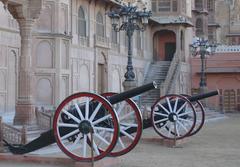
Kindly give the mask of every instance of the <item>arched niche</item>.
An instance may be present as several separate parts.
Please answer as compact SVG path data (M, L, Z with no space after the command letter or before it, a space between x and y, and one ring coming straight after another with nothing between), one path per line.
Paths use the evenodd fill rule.
M13 50L11 50L8 59L9 59L8 64L8 95L8 111L15 111L16 98L17 94L16 95L17 85L17 55L15 51Z
M36 94L36 101L37 105L52 105L53 103L53 90L51 82L48 78L42 78L40 79L39 79L37 83Z
M53 66L53 53L52 44L51 46L50 42L46 41L42 41L37 45L36 54L36 63L37 67L42 68L52 68Z

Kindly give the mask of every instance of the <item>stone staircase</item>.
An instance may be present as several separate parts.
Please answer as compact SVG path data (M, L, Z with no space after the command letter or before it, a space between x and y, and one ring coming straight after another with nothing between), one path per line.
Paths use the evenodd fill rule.
M169 61L158 61L160 62L155 62L150 65L147 75L146 75L144 80L144 84L146 84L152 81L156 81L158 88L147 92L142 95L141 98L141 102L142 106L152 106L155 101L160 97L160 85L165 79L171 62Z

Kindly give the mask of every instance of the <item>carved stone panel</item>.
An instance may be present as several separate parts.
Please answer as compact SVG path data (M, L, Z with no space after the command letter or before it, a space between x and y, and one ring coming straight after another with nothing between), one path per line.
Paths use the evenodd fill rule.
M7 46L0 46L0 67L6 67L7 61Z
M0 113L3 112L7 111L6 110L6 94L1 94L0 92Z
M37 27L38 31L43 32L52 32L53 30L53 21L55 9L54 7L54 3L52 2L46 2L45 7L41 13L39 19L37 23Z
M6 89L6 74L5 72L7 71L3 70L0 69L0 112L5 112L6 110L6 92L7 94Z
M68 92L69 88L69 77L67 76L62 76L61 79L61 98L62 100L66 98L69 94L69 90Z
M68 32L68 7L67 5L62 3L61 5L59 21L60 25L59 23L60 27L60 33L67 34Z
M69 60L69 48L68 41L64 41L63 39L61 49L61 65L62 69L68 69L69 63L68 64Z
M42 68L53 68L53 49L52 45L49 41L45 40L38 43L40 44L37 45L36 52L36 63L37 67Z
M37 81L36 88L36 104L39 105L48 106L53 104L53 85L50 77L46 77L42 76L42 77L39 76Z
M90 91L90 83L89 70L87 66L88 65L81 65L80 67L80 71L79 86L80 86L79 89L81 91Z

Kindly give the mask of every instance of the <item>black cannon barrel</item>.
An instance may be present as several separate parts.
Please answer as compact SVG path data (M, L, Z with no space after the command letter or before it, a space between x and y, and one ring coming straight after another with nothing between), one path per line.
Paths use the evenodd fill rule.
M205 93L193 96L188 98L189 101L193 102L199 100L200 100L211 97L212 96L219 95L219 90L214 90L216 91L212 91L207 93Z
M111 104L115 104L125 100L126 99L131 98L138 95L153 89L157 88L157 85L155 81L154 81L150 83L133 89L129 90L128 91L117 94L110 97L108 99Z

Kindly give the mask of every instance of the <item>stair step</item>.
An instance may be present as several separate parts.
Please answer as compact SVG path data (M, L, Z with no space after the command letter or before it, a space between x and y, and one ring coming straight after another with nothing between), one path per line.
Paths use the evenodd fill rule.
M156 62L152 64L151 64L148 72L144 80L144 83L147 83L151 81L155 81L157 83L158 87L158 89L156 89L149 91L145 93L141 96L141 102L143 105L152 106L160 97L160 91L159 87L164 81L168 72L171 62L163 61L158 61L160 62Z

